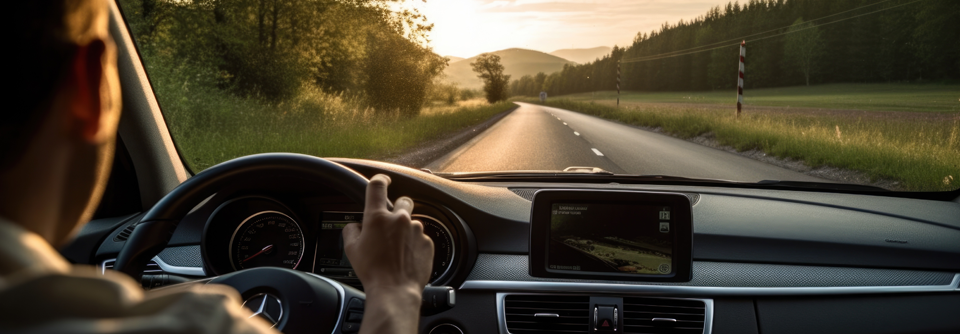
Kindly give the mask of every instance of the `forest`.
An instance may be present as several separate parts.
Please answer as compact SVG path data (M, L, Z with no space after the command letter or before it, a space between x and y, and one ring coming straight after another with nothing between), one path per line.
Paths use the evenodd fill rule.
M217 88L241 97L275 102L288 101L306 90L351 97L380 112L418 113L431 90L433 81L447 64L447 60L434 53L427 45L427 36L432 28L424 16L415 11L393 8L390 0L228 0L169 1L163 0L123 0L122 10L135 35L138 47L152 67L193 74L182 83Z
M663 24L659 30L638 33L629 47L615 47L608 56L586 64L565 66L561 72L521 77L510 83L511 95L535 96L545 90L550 96L616 89L618 61L621 68L621 89L635 91L697 91L736 88L740 42L746 42L745 73L745 89L832 83L879 83L956 82L960 75L960 1L948 0L750 0L742 4L735 2L713 8L703 15L690 20Z

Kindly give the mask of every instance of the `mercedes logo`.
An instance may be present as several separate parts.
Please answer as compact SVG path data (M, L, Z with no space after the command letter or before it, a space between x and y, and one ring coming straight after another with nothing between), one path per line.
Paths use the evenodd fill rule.
M279 298L273 295L265 293L259 293L247 299L242 305L254 312L250 317L259 316L266 320L275 327L281 321L283 314L283 309Z

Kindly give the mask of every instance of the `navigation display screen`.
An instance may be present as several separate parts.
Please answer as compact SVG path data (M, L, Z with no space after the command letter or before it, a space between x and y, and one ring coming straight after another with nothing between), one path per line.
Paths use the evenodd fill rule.
M553 272L583 272L646 275L670 275L674 273L673 260L675 233L672 228L671 206L655 205L612 203L553 203L551 207L547 259L547 270Z

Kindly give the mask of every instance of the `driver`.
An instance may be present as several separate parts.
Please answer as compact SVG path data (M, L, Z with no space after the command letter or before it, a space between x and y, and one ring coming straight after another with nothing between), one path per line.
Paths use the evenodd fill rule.
M4 109L0 117L0 333L275 333L271 326L241 306L238 293L229 287L214 285L188 285L145 292L138 283L123 274L109 271L103 276L93 266L71 265L54 249L64 244L92 215L102 195L110 168L120 112L120 93L115 46L108 32L108 6L105 0L32 0L7 3L8 16L4 21L7 38L8 74L3 77L12 84L4 89ZM409 218L414 202L404 196L395 201L393 211L388 209L387 189L391 179L379 174L369 182L363 225L351 224L343 230L346 252L368 295L360 333L417 333L422 288L428 282L433 248L420 223Z

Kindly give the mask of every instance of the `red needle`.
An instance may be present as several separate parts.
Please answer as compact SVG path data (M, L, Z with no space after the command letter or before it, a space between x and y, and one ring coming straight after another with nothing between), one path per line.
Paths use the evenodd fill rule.
M259 255L272 249L273 248L273 244L265 246L261 251L260 251L248 257L241 262L246 262L255 257Z

